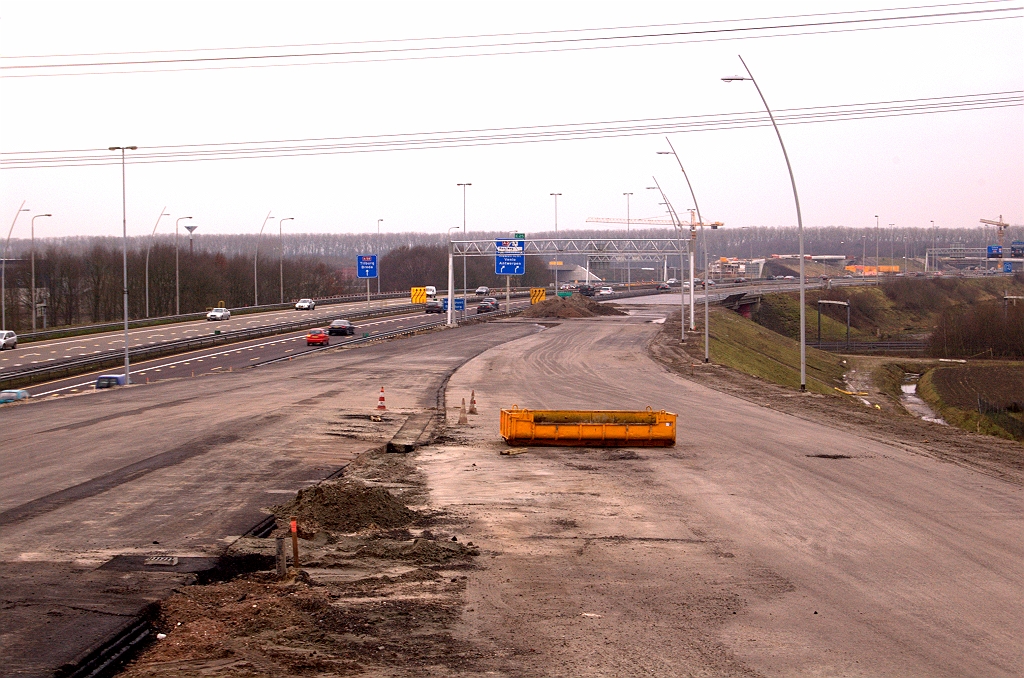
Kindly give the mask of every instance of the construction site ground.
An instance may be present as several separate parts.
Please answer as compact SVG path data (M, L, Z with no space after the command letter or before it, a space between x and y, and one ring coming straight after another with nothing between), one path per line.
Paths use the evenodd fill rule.
M301 542L303 568L281 581L270 572L253 572L225 582L181 587L161 605L155 626L164 635L127 669L129 676L356 676L908 676L1021 675L1022 639L1021 445L915 420L878 398L882 410L850 398L803 395L725 369L702 365L678 345L679 321L665 320L667 311L645 305L628 316L543 321L537 331L489 348L454 372L447 386L447 429L434 443L411 454L364 453L325 496L375 497L350 518L326 527L323 512L300 503L280 508L281 514L310 510ZM617 449L528 447L509 450L498 434L499 410L514 405L537 409L666 409L680 413L677 444L671 448ZM230 549L235 554L273 554L274 539L245 538ZM458 405L475 391L479 413L460 426ZM386 488L396 504L358 489Z

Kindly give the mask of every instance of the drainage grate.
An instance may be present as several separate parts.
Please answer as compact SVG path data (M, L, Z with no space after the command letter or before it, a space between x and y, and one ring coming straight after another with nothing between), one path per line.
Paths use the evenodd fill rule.
M178 563L178 557L172 556L152 556L145 558L143 565L147 566L176 566Z

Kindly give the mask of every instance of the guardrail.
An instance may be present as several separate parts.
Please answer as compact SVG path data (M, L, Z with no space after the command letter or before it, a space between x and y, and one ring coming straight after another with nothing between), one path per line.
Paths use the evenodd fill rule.
M839 342L807 342L808 346L825 351L839 353L853 353L860 354L883 353L903 354L908 353L923 353L928 347L928 341L893 341L865 342L855 341L849 342L841 341Z
M148 360L222 344L234 343L323 325L324 318L300 320L257 328L243 329L162 343L158 345L129 349L129 357L133 360ZM101 354L23 370L4 375L0 379L0 388L12 388L67 377L86 372L123 365L124 351L112 351ZM418 309L419 305L408 304L380 310L365 310L339 314L343 318L355 320L407 313Z

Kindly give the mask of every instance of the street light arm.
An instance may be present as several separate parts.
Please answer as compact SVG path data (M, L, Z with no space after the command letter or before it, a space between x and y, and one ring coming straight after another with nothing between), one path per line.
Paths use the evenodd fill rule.
M666 141L670 148L673 155L676 159L684 176L693 201L694 203L700 225L703 233L703 220L700 213L699 206L687 174L680 159L673 146L669 138L666 135Z

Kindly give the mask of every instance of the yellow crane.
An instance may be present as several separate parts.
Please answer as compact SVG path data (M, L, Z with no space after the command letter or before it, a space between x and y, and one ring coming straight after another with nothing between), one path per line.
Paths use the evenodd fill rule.
M1004 238L1004 229L1008 228L1009 224L1004 222L1001 214L997 220L980 219L980 223L997 227L997 240L999 248L999 269L1002 270L1002 265Z

